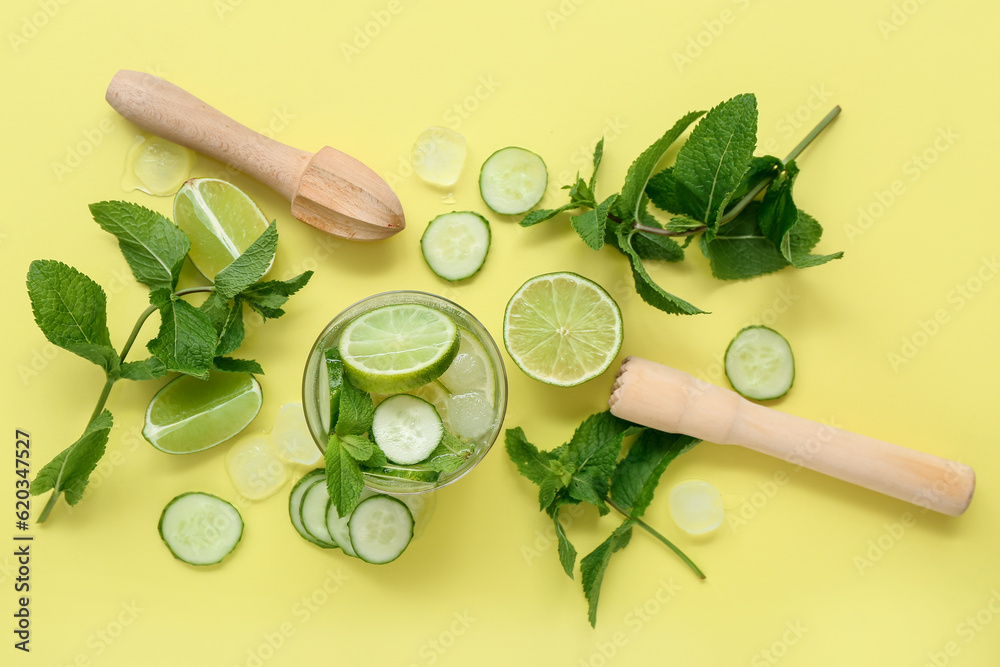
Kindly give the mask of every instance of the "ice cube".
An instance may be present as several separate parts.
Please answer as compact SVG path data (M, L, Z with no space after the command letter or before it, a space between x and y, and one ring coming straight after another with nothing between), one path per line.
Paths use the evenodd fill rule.
M476 439L486 434L493 425L495 417L493 405L482 392L470 392L462 394L452 395L449 399L449 405L450 425L456 435L469 439Z
M415 173L423 180L431 184L441 186L449 186L456 183L463 168L466 155L466 141L464 136L450 129L442 127L428 127L417 139L412 149L411 160Z
M716 530L724 521L724 511L721 495L717 488L704 480L693 479L679 482L670 492L669 501L671 514L676 524L687 533L694 535L704 534Z
M275 453L265 436L254 436L239 441L230 448L225 459L226 470L236 490L247 499L258 500L271 496L282 488L289 478L289 467Z

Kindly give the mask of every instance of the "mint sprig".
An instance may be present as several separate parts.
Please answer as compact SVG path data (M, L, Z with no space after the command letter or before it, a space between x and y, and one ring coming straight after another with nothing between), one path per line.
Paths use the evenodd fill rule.
M115 238L136 280L150 288L150 305L140 316L119 353L113 346L107 324L107 296L98 284L79 271L57 260L34 260L27 273L27 287L36 323L49 341L96 364L105 372L105 383L83 435L40 470L30 487L32 495L53 492L37 521L44 522L61 495L71 505L78 503L106 447L113 417L105 408L112 386L119 380L140 381L158 379L173 371L206 379L211 372L237 372L264 373L258 362L227 356L241 347L245 334L243 323L244 303L268 317L280 317L285 300L309 281L311 270L286 281L259 281L277 252L277 231L274 222L252 246L217 276L215 284L176 290L181 269L191 247L187 236L166 217L128 201L105 201L89 206L95 221ZM151 356L140 361L125 361L144 323L156 311L162 320L156 336L146 344ZM208 293L208 299L198 308L182 298L196 293Z
M572 227L590 248L597 250L611 244L629 259L637 293L648 303L665 312L675 314L697 314L705 312L662 288L645 268L645 261L682 261L685 249L697 236L702 253L710 260L714 277L722 279L747 279L786 267L809 268L842 257L841 252L824 255L810 254L823 232L818 222L797 208L791 190L799 170L795 160L840 111L837 106L782 160L773 156L755 156L758 111L755 95L746 93L719 104L709 112L697 111L687 114L633 161L620 192L600 199L596 195L596 175L603 153L603 138L595 147L594 170L588 182L578 176L574 185L568 187L571 201L560 208L530 211L519 224L528 227L570 210L583 210L569 218ZM654 173L657 165L684 132L700 118L686 142L680 147L674 164ZM669 215L663 223L649 211L649 202ZM685 238L683 247L676 238Z
M700 569L670 541L642 520L661 476L670 462L700 441L687 436L664 433L644 428L617 418L606 411L589 416L579 427L569 442L549 451L540 450L527 439L520 427L506 430L506 451L520 473L538 486L540 509L548 514L554 523L559 561L565 573L573 579L577 553L560 520L561 509L566 506L584 503L594 506L602 516L613 509L626 518L609 538L581 560L581 580L588 603L588 615L591 625L595 625L601 585L612 555L629 544L633 526L639 526L677 554L701 578L705 578ZM639 436L621 459L624 440L633 435Z

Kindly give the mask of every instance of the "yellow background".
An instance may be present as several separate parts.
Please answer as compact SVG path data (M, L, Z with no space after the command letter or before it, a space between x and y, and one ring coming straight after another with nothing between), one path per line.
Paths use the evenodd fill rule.
M281 241L273 277L315 268L316 276L280 319L253 331L243 350L264 365L264 407L244 436L268 429L281 404L298 399L305 353L324 324L346 305L373 292L414 287L454 298L476 314L498 339L505 301L527 277L555 270L578 271L605 286L622 307L627 328L622 354L639 354L721 382L718 359L732 335L748 321L767 321L790 339L799 366L795 387L778 408L971 464L979 486L966 516L945 518L748 451L704 443L671 467L646 518L685 548L710 577L701 584L664 548L642 533L611 562L593 631L579 583L562 574L533 486L519 476L499 445L466 480L441 492L429 529L397 563L379 568L314 548L294 535L286 515L287 489L262 502L239 503L247 525L243 544L222 566L199 571L172 559L156 535L157 515L174 494L198 489L236 498L222 466L226 446L181 459L162 455L139 438L143 409L161 382L116 385L109 403L116 426L87 498L71 511L62 501L44 526L32 526L31 654L13 649L13 511L0 528L1 663L43 665L642 665L996 665L1000 659L1000 571L997 566L996 345L1000 280L992 280L1000 232L996 223L998 8L995 3L720 1L685 3L599 1L271 3L231 0L172 3L9 0L3 9L3 212L0 224L6 469L0 497L12 511L14 430L31 432L34 471L80 434L103 380L90 364L48 344L33 323L23 279L32 258L55 258L74 265L107 289L111 337L119 346L147 300L112 240L89 219L88 203L122 197L170 214L171 200L120 189L123 158L136 130L105 105L104 90L116 69L129 68L162 75L254 129L270 128L282 142L311 151L330 144L366 162L393 184L405 208L408 228L392 240L368 245L335 241L296 221L277 194L233 175L279 225ZM683 264L652 267L658 281L712 314L677 318L652 309L635 296L624 258L609 249L594 254L576 238L564 217L529 230L492 214L493 246L483 271L467 284L446 286L423 265L417 242L428 220L446 210L485 210L476 188L477 167L500 146L522 145L545 157L553 184L543 206L561 203L560 185L586 166L593 142L607 136L597 194L616 192L632 159L682 115L749 90L759 96L759 144L781 156L835 103L844 113L801 158L796 201L826 227L819 252L846 251L844 260L743 282L717 282L695 248ZM560 444L584 416L603 408L617 363L598 379L572 390L542 386L509 364L510 400L506 421L546 448ZM410 146L425 126L453 125L468 138L468 159L453 202L405 171ZM707 539L689 539L671 523L665 492L676 480L707 479L724 493L728 522ZM569 529L581 554L590 551L618 522L585 511ZM920 347L905 363L890 363L908 339ZM226 175L221 165L200 160L194 175ZM182 279L187 286L201 279L189 266Z

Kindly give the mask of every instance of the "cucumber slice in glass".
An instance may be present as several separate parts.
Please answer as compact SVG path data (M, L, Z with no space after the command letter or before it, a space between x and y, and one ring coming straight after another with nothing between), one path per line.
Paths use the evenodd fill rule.
M211 494L200 492L189 492L177 496L166 505L159 520L158 529L162 539L175 558L191 565L201 566L219 563L234 550L242 537L244 525L241 515L231 503Z
M726 374L733 388L744 397L756 400L769 400L778 398L786 394L793 384L794 376L794 360L790 346L785 338L771 328L764 326L749 326L739 331L728 346L725 356L725 368Z
M513 215L527 212L541 201L547 186L547 173L545 163L537 154L519 147L507 147L494 152L483 164L480 175L480 191L483 200L491 210L500 214Z
M477 213L466 211L441 214L430 222L421 238L421 249L424 259L435 274L448 281L458 281L466 279L477 273L483 266L490 247L491 233L487 220Z
M373 412L372 435L376 444L391 462L403 465L414 464L426 459L440 443L444 433L442 420L434 406L421 398L408 394L397 394L382 401Z

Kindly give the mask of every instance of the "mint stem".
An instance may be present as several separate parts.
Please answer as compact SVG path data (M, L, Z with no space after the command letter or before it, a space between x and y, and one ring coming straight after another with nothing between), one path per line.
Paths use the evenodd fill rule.
M632 516L616 504L609 498L605 498L606 503L625 517L633 520L641 527L673 551L700 579L705 580L707 577L693 561L682 551L668 539L639 518Z
M151 305L145 309L139 317L122 349L119 358L120 363L124 363L126 357L134 343L144 323L158 308ZM118 379L115 375L108 375L105 383L94 410L88 422L88 427L103 412L113 386ZM58 499L62 490L54 489L36 523L44 523ZM174 296L182 296L194 293L215 291L213 286L200 287L184 289L174 293Z
M732 207L719 221L719 227L735 219L773 180L782 171L776 168L773 173L763 179ZM796 159L811 142L826 128L841 111L841 107L837 105L796 145L783 161L783 165ZM646 225L635 221L632 226L633 230L670 237L685 237L695 235L708 230L706 225L679 232L672 231Z

